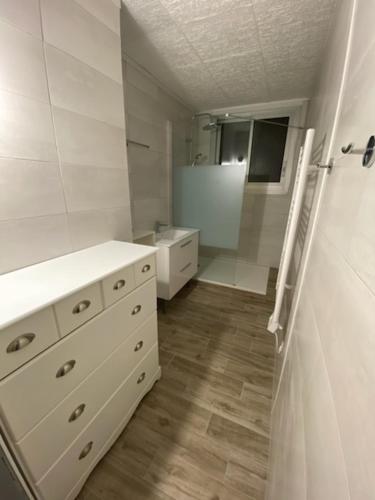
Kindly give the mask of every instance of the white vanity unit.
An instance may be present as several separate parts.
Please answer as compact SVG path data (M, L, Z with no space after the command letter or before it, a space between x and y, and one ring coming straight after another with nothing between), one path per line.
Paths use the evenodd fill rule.
M108 450L126 425L142 398L160 376L157 333L155 248L116 241L106 243L19 270L0 277L1 310L0 315L0 404L1 430L29 485L37 498L45 500L68 500L76 497L93 467Z
M199 229L181 228L170 228L156 235L156 245L159 249L157 256L157 291L158 297L169 301L198 271L198 255L199 233Z

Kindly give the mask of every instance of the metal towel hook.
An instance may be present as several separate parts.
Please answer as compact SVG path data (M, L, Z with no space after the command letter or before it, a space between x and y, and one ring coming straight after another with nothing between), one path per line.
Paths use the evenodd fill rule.
M344 154L362 155L362 166L368 168L372 166L375 161L375 154L374 156L375 148L375 136L373 135L369 137L369 138L365 149L354 149L354 143L349 143L348 145L341 148L341 152Z

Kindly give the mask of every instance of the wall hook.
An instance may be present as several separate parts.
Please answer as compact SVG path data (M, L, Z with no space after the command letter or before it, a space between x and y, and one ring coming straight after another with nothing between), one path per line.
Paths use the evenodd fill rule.
M354 143L350 143L346 146L344 146L341 148L341 152L344 154L348 154L363 155L365 151L364 149L355 149L354 147Z
M362 155L362 166L368 168L372 166L375 161L375 135L370 136L365 149L354 149L354 143L349 143L348 145L341 148L341 152L344 154Z

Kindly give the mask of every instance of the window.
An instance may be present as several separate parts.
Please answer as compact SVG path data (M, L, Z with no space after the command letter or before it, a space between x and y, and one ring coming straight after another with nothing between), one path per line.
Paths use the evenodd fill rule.
M267 118L267 121L275 123L270 123L259 121L255 121L253 127L248 177L248 182L265 183L280 183L282 174L287 136L288 132L289 117L281 117L277 118Z
M291 123L298 124L301 116L301 110L290 108L286 110L272 109L258 110L254 113L251 109L236 112L244 115L244 119L228 117L217 121L219 126L215 134L211 134L211 139L214 143L212 148L214 161L217 164L230 165L243 164L247 165L246 183L245 190L260 194L284 194L288 192L291 179L299 131L295 128L287 128ZM248 119L249 115L255 119Z
M248 158L250 127L250 121L241 121L239 122L233 122L223 123L221 126L221 135L219 159L219 164L229 165L230 164L247 164Z

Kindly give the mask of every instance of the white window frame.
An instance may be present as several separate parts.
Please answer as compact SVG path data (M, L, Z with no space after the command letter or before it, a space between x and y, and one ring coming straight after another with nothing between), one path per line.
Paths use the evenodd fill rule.
M303 136L304 131L299 129L289 127L286 142L281 177L280 182L248 182L248 176L249 168L250 168L252 137L254 122L251 122L249 138L249 145L245 184L245 191L250 193L259 194L284 195L288 193L298 154L297 148ZM251 117L257 119L268 119L289 116L289 124L297 126L304 126L308 100L304 99L296 99L298 100L282 101L237 107L217 109L209 111L213 115L223 115L226 113L231 113L239 117L243 116L244 119ZM227 121L236 121L231 118Z

